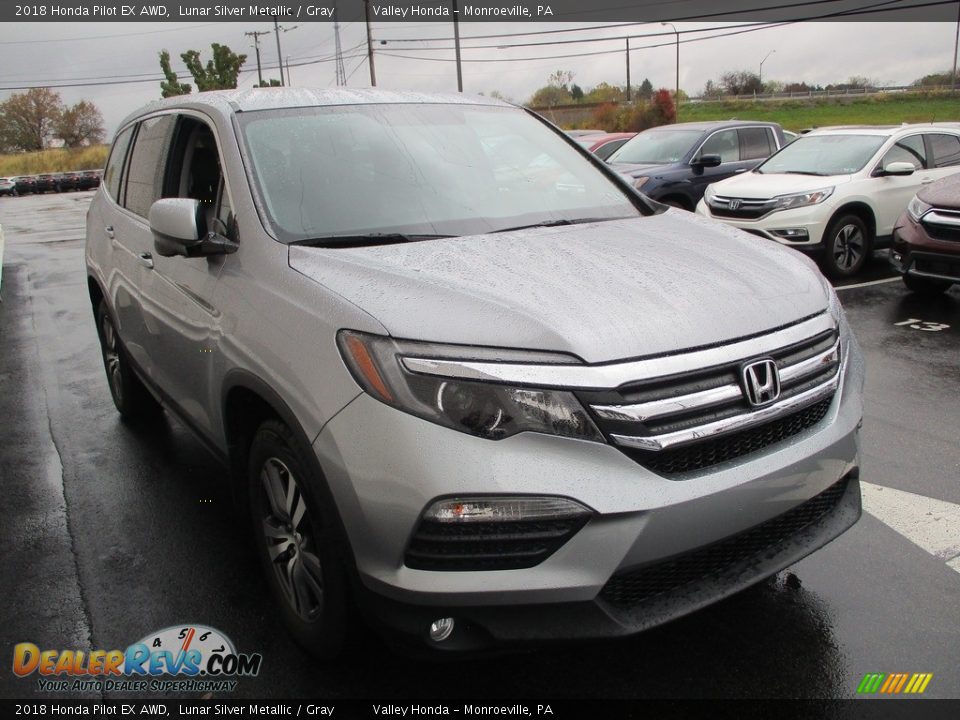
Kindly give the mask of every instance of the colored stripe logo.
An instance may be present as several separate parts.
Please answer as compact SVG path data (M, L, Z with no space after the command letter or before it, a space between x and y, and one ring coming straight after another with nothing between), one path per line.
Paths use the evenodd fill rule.
M933 677L933 673L868 673L862 679L857 689L857 694L923 694Z

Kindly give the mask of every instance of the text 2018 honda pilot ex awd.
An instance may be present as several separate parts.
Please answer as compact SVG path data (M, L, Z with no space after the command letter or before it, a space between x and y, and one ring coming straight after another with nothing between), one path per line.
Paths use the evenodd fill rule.
M344 637L347 609L358 606L367 620L404 645L459 651L540 639L623 636L683 615L760 581L825 544L855 523L860 514L858 429L862 415L863 362L836 295L811 263L793 251L644 198L557 129L522 109L484 98L370 91L263 89L183 96L149 105L122 122L88 216L86 266L110 389L120 413L130 418L168 408L233 468L265 573L286 624L299 642L322 657L334 654Z

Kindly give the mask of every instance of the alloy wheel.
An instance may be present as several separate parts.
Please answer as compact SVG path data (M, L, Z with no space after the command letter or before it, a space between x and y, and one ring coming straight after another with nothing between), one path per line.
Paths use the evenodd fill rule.
M849 270L857 266L865 252L865 237L860 228L852 224L847 224L840 228L835 237L833 254L836 266L842 270Z

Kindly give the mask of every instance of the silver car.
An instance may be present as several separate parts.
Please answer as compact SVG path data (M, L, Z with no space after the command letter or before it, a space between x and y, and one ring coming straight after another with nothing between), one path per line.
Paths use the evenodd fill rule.
M321 657L337 654L352 606L395 641L429 650L470 650L514 642L627 635L684 615L770 576L841 534L860 517L858 429L862 418L863 361L834 291L809 261L793 251L646 199L554 127L528 111L486 98L354 90L256 89L183 96L149 105L122 122L88 216L85 266L112 398L123 417L141 418L164 408L192 429L231 467L276 605L297 642Z

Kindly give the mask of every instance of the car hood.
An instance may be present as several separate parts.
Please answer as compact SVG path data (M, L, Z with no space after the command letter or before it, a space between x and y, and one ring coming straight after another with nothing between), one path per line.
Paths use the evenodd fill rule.
M590 363L660 354L726 342L777 328L825 310L828 300L819 275L809 261L790 250L686 212L673 210L649 217L363 248L336 249L290 246L290 266L373 315L394 337L450 343L568 352Z
M624 163L615 162L609 164L612 169L623 175L631 177L650 176L669 171L674 169L675 165L646 164Z
M713 184L712 188L718 195L755 199L767 199L782 195L807 192L844 184L850 181L852 176L848 175L824 176L748 172Z
M930 185L924 186L918 193L919 199L937 208L954 209L960 209L960 174L955 174L942 179Z

